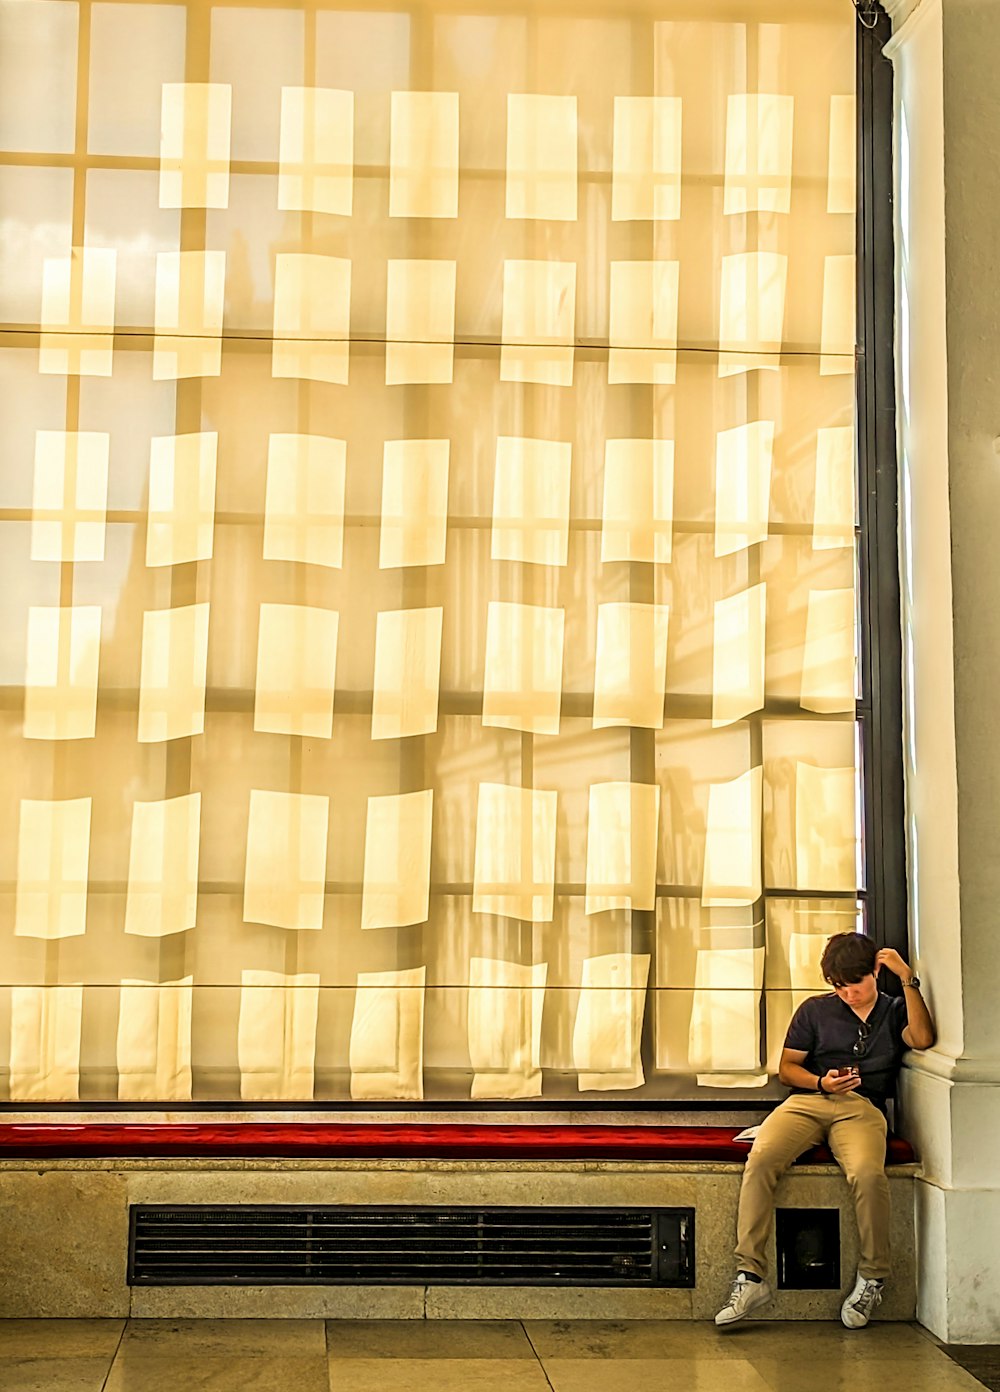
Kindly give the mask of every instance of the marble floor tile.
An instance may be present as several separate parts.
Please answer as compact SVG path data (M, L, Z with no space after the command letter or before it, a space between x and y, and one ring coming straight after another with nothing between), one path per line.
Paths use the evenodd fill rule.
M36 1319L13 1318L0 1320L0 1365L10 1359L35 1358L50 1360L61 1358L107 1358L108 1364L119 1344L125 1324L124 1319Z
M538 1357L544 1362L550 1358L637 1359L746 1359L736 1341L721 1333L710 1322L635 1320L631 1321L524 1321L524 1328Z
M290 1357L283 1353L231 1354L197 1354L164 1350L138 1353L121 1350L115 1359L105 1385L105 1392L329 1392L330 1382L326 1357Z
M533 1359L535 1355L524 1329L515 1321L440 1320L424 1321L336 1321L328 1321L327 1332L328 1348L332 1358L477 1359Z
M935 1340L917 1324L874 1322L863 1330L847 1330L840 1321L759 1321L747 1320L717 1332L717 1339L744 1358L776 1357L796 1363L815 1357L853 1363L884 1360L935 1361L941 1356Z
M182 1319L129 1319L122 1342L123 1353L165 1353L173 1349L191 1355L235 1354L242 1356L269 1354L293 1357L324 1356L326 1351L325 1321L292 1319Z
M389 1362L382 1358L330 1358L330 1392L550 1392L550 1383L537 1361L524 1359L470 1358L397 1358Z
M544 1360L545 1373L554 1392L644 1392L648 1389L676 1389L685 1392L770 1392L770 1386L758 1370L745 1360L700 1358L696 1360L672 1359L633 1359L623 1360L564 1358L548 1358ZM805 1382L798 1385L796 1392L811 1391L811 1384Z
M858 1392L860 1378L864 1385L880 1392L983 1392L982 1384L936 1349L933 1360L869 1358L860 1363L854 1358L843 1360L829 1356L817 1350L811 1358L750 1357L750 1362L772 1392Z
M102 1392L112 1357L91 1358L70 1356L51 1359L45 1358L9 1358L0 1352L0 1392Z

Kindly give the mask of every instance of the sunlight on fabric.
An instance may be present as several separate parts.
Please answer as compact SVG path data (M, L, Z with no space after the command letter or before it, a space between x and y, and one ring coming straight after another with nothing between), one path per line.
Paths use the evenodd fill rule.
M210 606L208 602L171 609L147 611L143 617L138 722L138 738L140 742L166 741L203 733L204 725Z
M218 436L215 431L175 436L155 437L151 440L146 565L165 566L210 559L213 551Z
M612 220L671 220L681 217L681 150L682 102L680 97L667 96L651 97L616 96L614 100L612 210Z
M159 200L161 208L228 208L231 138L232 90L228 84L208 83L164 83L162 89Z
M778 370L777 358L782 346L788 259L786 255L772 252L746 252L723 256L720 303L719 346L719 376L723 377L762 368Z
M589 796L585 911L588 915L616 909L652 910L655 906L656 858L660 791L658 785L623 782L591 784Z
M579 1072L578 1085L580 1092L613 1089L625 1090L640 1087L644 1080L640 1046L650 959L648 955L617 953L584 959L579 999L573 1034L573 1062Z
M540 1060L542 1016L548 964L524 965L508 960L471 957L469 966L468 1027L469 1052L473 1071L471 1098L512 1100L540 1096L542 1091Z
M153 369L154 380L167 380L218 376L221 371L221 344L227 256L224 251L158 252L156 256Z
M346 444L344 440L315 435L291 434L271 434L268 438L268 454L263 546L263 559L300 562L340 569L343 559L344 513L346 466Z
M88 246L73 248L70 257L45 259L43 267L39 349L39 370L41 374L108 377L112 374L117 258L116 250Z
M766 585L761 583L714 604L712 703L712 723L715 728L730 724L761 708L764 704Z
M105 553L106 521L110 435L104 432L38 430L35 436L31 534L31 560L36 561L103 561Z
M797 762L795 769L795 815L796 887L805 890L838 891L856 889L858 844L855 810L857 776L854 767L836 768L819 768L804 762Z
M857 508L857 489L853 426L820 427L817 434L815 496L813 519L813 550L822 550L854 545Z
M459 162L459 96L457 92L396 91L391 93L391 143L389 217L417 217L456 218L458 213Z
M809 590L801 677L801 704L804 709L824 713L851 712L855 707L856 619L854 590L844 589Z
M697 956L689 1039L689 1063L700 1074L758 1072L761 1064L760 995L763 984L764 947L699 949Z
M329 813L329 797L254 789L250 790L243 914L245 921L292 929L322 929L323 920Z
M379 566L385 568L444 564L446 555L450 440L445 439L388 440L384 443Z
M724 214L746 213L753 211L788 213L790 208L794 105L794 97L763 93L729 95L727 105L724 203Z
M242 1099L260 1101L308 1100L313 1097L319 990L319 975L312 973L288 974L280 972L244 969L242 973L237 1048Z
M100 606L79 606L56 608L29 606L28 613L23 732L26 739L69 740L93 738L95 731L102 612Z
M299 378L344 385L348 383L352 263L349 259L310 254L278 253L275 263L272 375L277 378Z
M539 922L552 921L555 865L557 792L480 782L477 802L473 911Z
M118 1097L120 1101L185 1101L192 1097L192 1031L193 977L187 976L178 980L163 983L125 978L120 987L116 1053L118 1072Z
M128 880L124 928L126 933L147 937L160 937L194 928L196 924L202 794L193 793L160 801L133 803Z
M762 769L755 766L735 780L711 783L709 792L706 839L701 902L705 907L724 907L754 904L761 894L761 823Z
M87 899L91 829L92 798L88 797L57 801L21 800L19 816L15 935L53 940L82 935L86 930Z
M558 734L560 722L565 612L559 608L490 601L487 610L486 643L482 722L484 726L495 726L538 734Z
M602 517L601 560L605 563L616 560L669 563L672 555L674 472L674 442L670 440L610 439L606 442Z
M716 438L715 483L715 556L721 556L739 551L767 539L775 424L767 419L720 432Z
M437 729L438 718L443 612L441 607L384 611L377 615L376 628L371 738L375 740L396 739L433 733Z
M593 728L620 725L658 729L663 726L669 619L669 606L626 603L608 603L598 605L594 691Z
M565 566L567 561L572 445L567 442L499 436L497 443L493 499L491 555L494 560L527 561L542 565Z
M506 217L511 218L575 221L577 216L577 97L570 96L512 94L507 99Z
M453 379L455 323L456 261L452 260L389 260L387 274L386 346L386 384L450 384Z
M422 1100L423 1094L424 1021L426 966L406 970L359 973L350 1038L351 1097L355 1100Z
M856 334L855 315L855 259L853 255L832 255L824 259L820 375L843 374L854 375Z
M676 381L676 359L680 262L612 261L610 267L610 316L608 368L608 384L637 383L672 384Z
M830 96L829 111L829 139L827 209L828 213L854 215L856 208L856 170L857 166L856 133L856 100L854 95L835 94Z
M310 606L266 603L260 606L254 708L254 730L263 732L329 739L332 733L339 622L339 612Z
M574 262L531 260L504 260L500 371L501 381L570 387L573 380L577 266Z
M79 1096L79 1084L83 989L80 984L66 984L58 986L15 986L11 988L10 1097L12 1101L76 1101Z
M278 195L277 203L280 209L309 211L350 217L353 206L354 144L354 92L319 88L283 87L281 95Z
M367 929L407 926L425 922L428 916L433 802L433 791L429 789L406 794L369 797L367 807L361 927Z

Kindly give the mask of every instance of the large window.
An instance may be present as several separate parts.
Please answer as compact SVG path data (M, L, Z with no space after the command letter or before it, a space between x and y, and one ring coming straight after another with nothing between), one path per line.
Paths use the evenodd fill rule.
M846 0L698 0L409 6L0 0L0 277L2 666L5 773L0 809L0 1086L13 1102L612 1100L765 1097L791 1009L815 989L825 936L866 924L864 817L871 664L861 653L855 378L855 15Z

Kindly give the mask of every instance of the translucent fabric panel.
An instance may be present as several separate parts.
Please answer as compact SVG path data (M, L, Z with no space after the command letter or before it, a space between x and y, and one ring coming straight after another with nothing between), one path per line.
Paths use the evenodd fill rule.
M674 480L674 443L668 440L610 439L606 442L602 519L601 562L618 560L667 563L671 560Z
M156 802L135 802L133 806L124 932L146 937L159 937L195 928L197 912L201 794L194 793Z
M557 796L556 792L480 783L477 808L473 908L476 912L497 914L538 922L551 921L553 906Z
M407 970L359 974L350 1039L351 1096L354 1100L421 1100L423 1096L424 1013L425 967Z
M644 1080L640 1046L649 963L648 955L620 953L586 959L584 963L578 1008L573 1033L573 1057L580 1091L625 1090L640 1087Z
M857 512L857 484L853 453L853 432L851 427L820 427L817 433L815 499L813 517L813 549L827 549L842 546L853 546Z
M483 696L483 724L542 734L558 734L560 723L565 613L562 609L491 601L488 608Z
M426 790L408 794L369 798L365 842L364 883L361 920L363 928L400 927L424 922L428 918L433 798L433 790Z
M794 99L790 96L760 93L730 95L727 105L724 213L731 214L758 211L788 213L790 209Z
M372 739L393 739L433 733L437 729L438 719L443 610L437 607L379 612L376 623L373 696L372 701Z
M70 257L46 259L44 263L40 325L39 371L46 374L90 376L111 376L112 370L113 333L115 321L116 252L112 249L86 247L74 248Z
M309 1099L313 1096L319 977L311 973L287 974L278 972L243 970L238 1035L238 1056L241 1097L245 1100L261 1101L270 1100L280 1101Z
M221 341L226 268L225 253L218 251L159 252L156 258L154 327L153 378L159 380L217 376L221 370Z
M37 431L35 448L32 511L31 559L35 561L99 561L104 560L110 439L106 432L83 432Z
M346 384L348 379L351 281L351 261L344 258L286 253L279 253L275 267L272 372L275 377L303 378L324 382Z
M85 934L86 924L92 802L90 797L57 801L23 800L20 804L15 931L18 935L49 939L58 939Z
M611 603L598 606L593 724L595 728L609 725L660 728L663 723L669 613L668 606L624 603Z
M83 991L80 985L67 984L59 986L16 986L11 990L10 1095L12 1101L76 1101L79 1096L79 1082Z
M762 583L714 604L712 717L714 726L730 724L761 708L764 702L766 587Z
M123 980L120 989L116 1055L118 1074L118 1098L122 1101L172 1102L190 1100L192 1090L191 1054L192 1050L192 976L162 984L153 981Z
M636 97L616 96L614 102L612 217L615 221L672 220L680 217L682 154L682 99L674 96Z
M514 1100L542 1095L542 1075L540 1066L542 1014L548 965L544 962L529 966L504 960L473 957L470 962L468 1002L468 1033L470 1058L474 1072L471 1094L473 1098Z
M568 550L568 528L572 446L567 442L501 436L497 441L494 483L491 555L494 560L530 561L542 565L566 565Z
M325 796L276 792L253 788L250 795L246 850L243 915L246 920L291 929L322 929L326 870L329 799Z
M443 564L446 555L450 440L386 440L383 461L379 566L384 568Z
M149 612L143 617L138 722L138 739L143 742L166 741L202 733L204 728L210 605L205 603Z
M354 143L354 92L333 89L284 87L281 93L278 208L350 216L353 206Z
M732 782L712 784L709 794L705 857L702 887L702 904L718 907L754 903L761 895L761 810L762 770L754 767Z
M568 387L573 381L577 267L574 263L533 260L505 260L503 273L502 347L500 357L500 379L504 381Z
M587 843L586 912L590 914L619 909L653 909L655 902L657 824L659 812L659 788L655 785L620 782L593 784L590 789Z
M680 262L611 262L608 381L612 384L633 383L673 384L676 380L676 358Z
M31 607L28 611L23 734L27 739L70 740L92 738L95 732L102 612L100 606L75 606L68 608Z
M329 738L332 732L339 624L339 614L335 611L302 605L262 604L260 608L255 689L254 729L263 732Z
M391 99L391 144L389 209L391 217L417 217L456 218L458 213L459 149L459 95L454 92L425 92L393 91Z
M232 90L228 85L204 83L164 83L162 89L160 161L160 204L164 207L224 208L228 205L232 106Z
M267 473L263 546L262 556L268 560L301 562L339 568L343 560L346 441L321 436L290 434L271 434L268 438Z
M179 436L155 437L151 445L149 495L149 517L146 546L146 565L172 565L211 558L214 536L217 450L218 438L214 431Z
M456 262L446 260L393 260L389 262L386 298L386 384L393 385L420 383L450 384L453 380Z
M574 220L577 216L577 100L572 96L510 94L507 100L506 214L508 218Z

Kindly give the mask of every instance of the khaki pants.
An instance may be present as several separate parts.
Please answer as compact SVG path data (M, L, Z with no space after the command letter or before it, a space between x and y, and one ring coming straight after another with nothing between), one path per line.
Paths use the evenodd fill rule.
M885 1116L867 1099L851 1094L835 1097L794 1093L765 1119L748 1156L739 1199L736 1268L765 1277L764 1249L772 1226L774 1192L778 1179L802 1152L825 1139L847 1179L855 1205L859 1238L859 1274L867 1279L882 1279L889 1273L889 1187L884 1168L887 1126Z

